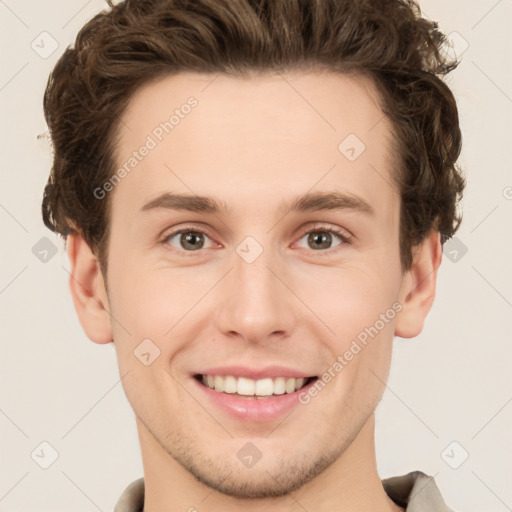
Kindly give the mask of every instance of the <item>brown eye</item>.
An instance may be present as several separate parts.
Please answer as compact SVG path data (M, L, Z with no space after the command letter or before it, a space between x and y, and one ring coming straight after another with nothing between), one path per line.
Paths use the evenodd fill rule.
M332 235L328 232L318 231L314 231L316 232L311 232L308 236L308 244L316 250L319 249L329 249L332 243Z
M210 238L203 232L195 230L182 230L169 234L163 242L177 249L189 252L197 251L205 247L205 241Z
M315 226L315 228L304 232L300 240L306 239L305 245L299 245L299 247L321 252L330 252L341 245L350 244L350 235L336 228L325 226ZM333 244L337 241L339 242L334 245Z

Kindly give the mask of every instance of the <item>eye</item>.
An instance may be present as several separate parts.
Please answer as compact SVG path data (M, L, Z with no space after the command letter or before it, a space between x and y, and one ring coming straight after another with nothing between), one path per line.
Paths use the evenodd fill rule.
M350 244L350 235L344 231L336 228L320 225L321 226L316 225L313 230L311 229L303 234L300 240L304 239L306 236L306 247L300 246L304 248L311 248L316 251L320 251L330 253L333 248L332 244L336 239L340 241L335 247L346 244Z
M193 252L205 248L211 247L211 240L205 232L195 229L185 228L169 234L164 238L163 243L167 245L170 245L180 250L183 250L187 252ZM210 245L205 247L205 239L210 240ZM172 241L175 239L176 246Z
M303 233L300 240L306 238L306 247L299 245L299 247L327 253L334 252L339 245L351 244L351 235L347 232L338 228L322 225L317 225ZM191 227L186 227L170 233L163 238L162 242L169 250L170 245L175 250L187 252L194 252L213 247L215 244L205 231ZM339 242L333 247L332 243L337 240Z

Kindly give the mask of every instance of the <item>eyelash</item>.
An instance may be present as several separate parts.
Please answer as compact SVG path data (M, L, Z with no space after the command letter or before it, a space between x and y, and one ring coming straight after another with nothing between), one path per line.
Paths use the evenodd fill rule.
M306 234L322 232L332 233L339 237L342 243L334 248L323 250L313 251L326 255L337 251L340 246L352 244L352 235L347 234L347 232L340 229L331 227L326 225L319 224L309 228L301 233L299 237L299 240L303 238ZM166 248L168 250L175 252L180 252L185 253L189 256L194 256L196 252L200 252L200 250L196 251L186 251L182 249L177 249L166 242L170 239L181 234L191 232L205 235L212 239L208 231L203 229L198 229L193 226L187 226L178 230L165 235L161 242Z

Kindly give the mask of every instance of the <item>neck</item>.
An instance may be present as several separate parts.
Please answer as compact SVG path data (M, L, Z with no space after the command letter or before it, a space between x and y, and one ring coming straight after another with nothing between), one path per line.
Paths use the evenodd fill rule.
M302 512L306 510L324 512L336 510L342 512L361 512L371 510L378 510L382 512L400 512L404 510L394 503L386 494L377 471L374 440L374 416L373 413L346 451L332 464L318 476L290 495L273 498L263 498L239 499L219 493L200 482L169 455L141 422L137 418L137 425L141 447L144 471L145 493L144 512L160 512L191 511L206 509L210 512L223 512L227 510L234 512L257 512L271 510L275 512Z

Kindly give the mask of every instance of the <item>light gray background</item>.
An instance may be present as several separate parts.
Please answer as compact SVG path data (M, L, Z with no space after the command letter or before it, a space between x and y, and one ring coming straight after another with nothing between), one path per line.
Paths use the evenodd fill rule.
M68 288L68 262L62 241L43 227L40 212L41 195L51 164L51 151L47 140L42 108L42 96L49 71L85 21L105 7L103 1L28 1L0 0L0 34L2 47L0 85L1 125L1 157L0 220L2 231L0 279L1 378L0 397L1 465L0 472L0 511L110 511L127 484L143 474L133 413L122 390L112 344L101 346L88 341L78 322ZM457 236L460 245L445 253L438 277L437 298L421 335L412 340L396 338L390 379L383 399L377 410L377 451L379 471L382 478L418 469L434 476L448 504L457 510L496 512L512 511L512 441L511 330L512 306L511 245L512 183L511 163L512 77L510 66L512 0L422 0L423 11L447 33L456 32L454 42L464 61L448 80L459 102L464 147L460 162L466 172L468 183L463 202L464 220ZM32 251L43 236L58 247L58 252L43 263ZM58 451L58 459L46 470L38 465L50 452L38 446L45 440ZM50 56L38 54L51 51L51 40L41 32L47 31L59 46ZM467 450L469 457L457 470L450 467L459 464Z

